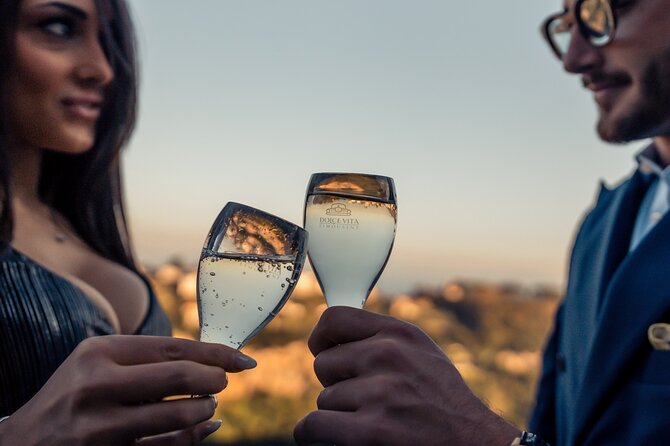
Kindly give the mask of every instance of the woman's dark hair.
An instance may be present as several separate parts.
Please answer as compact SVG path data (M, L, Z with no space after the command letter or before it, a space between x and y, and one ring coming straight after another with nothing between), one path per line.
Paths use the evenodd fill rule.
M10 63L14 58L13 37L15 33L19 9L19 1L2 0L0 4L0 254L11 240L13 229L13 221L11 207L9 182L8 125L9 119L5 110L7 92L5 87L10 69Z
M100 255L136 271L131 249L122 197L120 162L120 152L132 132L135 123L137 102L137 67L134 36L131 20L124 0L94 0L99 17L101 43L114 73L114 79L105 93L106 100L96 131L96 140L93 147L85 153L74 155L45 150L43 154L39 187L40 198L67 219L81 237ZM7 247L11 240L13 224L9 175L8 150L8 119L3 109L6 103L4 87L13 58L15 28L19 12L20 0L0 0L0 120L0 190L2 197L0 215L0 247Z

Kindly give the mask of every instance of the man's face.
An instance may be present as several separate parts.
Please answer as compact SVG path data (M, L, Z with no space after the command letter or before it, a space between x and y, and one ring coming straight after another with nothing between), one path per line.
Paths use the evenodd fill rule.
M599 110L598 133L603 140L611 142L624 142L653 136L670 135L670 5L664 0L620 0L615 8L617 27L614 40L606 46L594 47L581 36L576 26L572 26L570 47L563 58L563 64L566 71L581 75L585 87L592 91ZM565 5L572 8L574 1L568 0Z

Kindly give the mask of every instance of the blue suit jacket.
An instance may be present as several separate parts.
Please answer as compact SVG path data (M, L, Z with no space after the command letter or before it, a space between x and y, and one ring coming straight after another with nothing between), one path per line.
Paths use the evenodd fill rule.
M647 338L648 325L659 322L670 322L670 214L666 215L647 235L634 251L628 252L630 237L641 199L648 183L640 172L636 172L631 178L613 190L602 188L595 206L584 220L576 237L571 257L566 295L557 313L555 328L546 348L536 407L530 422L530 431L541 435L554 446L573 445L619 445L670 444L670 351L654 351Z

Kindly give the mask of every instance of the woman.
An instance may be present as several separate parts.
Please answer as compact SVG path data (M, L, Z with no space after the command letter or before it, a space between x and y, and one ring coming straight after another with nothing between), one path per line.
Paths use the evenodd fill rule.
M119 150L129 137L135 118L136 82L134 46L129 17L123 0L0 0L0 250L0 418L12 415L0 422L0 445L158 444L192 444L219 428L221 422L210 422L217 401L210 397L163 400L174 395L205 395L220 392L226 385L225 371L239 371L255 366L255 361L227 347L156 336L122 336L135 334L169 336L169 324L146 280L141 276L132 257L121 197Z

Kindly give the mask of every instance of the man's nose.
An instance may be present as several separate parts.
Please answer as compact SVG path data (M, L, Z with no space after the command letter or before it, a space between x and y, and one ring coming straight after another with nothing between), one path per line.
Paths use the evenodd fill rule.
M568 72L577 74L590 71L600 66L603 62L601 48L595 46L588 41L581 33L578 26L574 25L570 32L570 41L567 50L562 59L564 69Z

